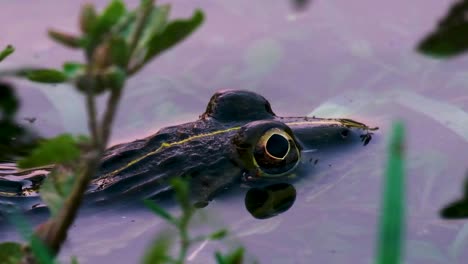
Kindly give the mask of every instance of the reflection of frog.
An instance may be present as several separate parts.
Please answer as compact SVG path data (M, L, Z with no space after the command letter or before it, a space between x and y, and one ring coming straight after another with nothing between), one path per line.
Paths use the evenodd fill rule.
M88 190L88 196L96 200L108 199L116 195L133 194L143 197L151 197L167 189L167 180L171 177L186 177L190 179L192 192L197 202L206 202L216 193L235 181L246 181L279 178L292 174L301 162L301 151L317 147L315 143L325 143L345 139L354 130L361 131L363 135L370 135L369 131L377 129L349 119L327 119L311 117L279 117L274 114L268 101L260 95L248 91L228 90L218 92L213 95L205 111L197 121L161 129L159 132L146 138L114 146L106 151L100 167ZM22 186L31 184L27 177L21 179ZM25 195L23 187L11 196Z

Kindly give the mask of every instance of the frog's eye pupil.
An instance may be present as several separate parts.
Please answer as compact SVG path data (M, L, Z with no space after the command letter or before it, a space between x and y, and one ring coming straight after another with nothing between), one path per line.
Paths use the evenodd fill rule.
M265 147L267 152L272 156L279 159L283 159L287 155L290 148L289 142L288 139L281 135L277 134L273 134L268 140Z

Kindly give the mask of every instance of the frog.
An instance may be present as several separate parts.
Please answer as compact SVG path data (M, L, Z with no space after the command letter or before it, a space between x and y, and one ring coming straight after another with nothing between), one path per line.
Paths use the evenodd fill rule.
M225 191L231 185L237 183L248 183L269 182L287 179L296 175L296 171L304 164L303 154L334 142L346 140L350 133L358 133L365 145L369 142L374 131L379 129L348 118L324 118L312 116L293 116L285 117L276 115L267 99L256 92L245 90L221 90L214 93L208 103L204 112L194 121L163 128L149 136L129 142L117 144L106 149L99 166L90 183L85 196L87 200L98 201L112 200L125 196L145 199L155 197L171 189L170 181L174 178L185 178L189 183L192 200L201 207L206 206L216 195ZM1 191L0 196L19 197L37 196L38 188L53 167L42 167L43 174L32 177L24 176L32 171L20 171L16 174L24 175L15 180L10 176L7 181L0 176L0 186L18 187L9 192Z

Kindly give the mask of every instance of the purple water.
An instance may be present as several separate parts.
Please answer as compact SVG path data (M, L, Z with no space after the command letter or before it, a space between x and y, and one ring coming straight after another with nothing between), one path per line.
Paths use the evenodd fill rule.
M191 38L159 58L130 81L117 117L112 139L114 143L140 138L153 133L163 126L194 120L202 113L211 94L222 87L254 90L269 99L275 113L282 115L313 115L325 117L347 117L382 127L367 148L358 148L330 155L296 183L297 201L290 210L276 217L265 220L255 220L244 208L242 195L233 194L217 199L204 210L209 227L227 227L233 232L226 246L245 245L250 260L256 259L261 263L372 263L376 234L376 222L381 194L381 180L386 158L386 140L392 120L403 119L407 126L407 224L406 263L463 263L468 256L468 226L466 221L447 221L439 218L438 209L461 195L461 186L468 163L468 87L467 58L463 57L449 61L437 61L418 54L413 50L418 41L431 30L453 1L445 0L348 1L344 0L314 1L304 12L295 12L288 1L247 1L173 0L173 17L188 17L197 6L206 12L206 22ZM111 208L100 211L86 211L75 224L61 258L69 262L69 255L77 255L81 263L136 263L156 234L167 227L163 222L142 208ZM0 1L1 46L12 43L18 51L0 65L1 69L21 65L42 65L57 67L65 60L81 60L81 54L59 47L47 38L45 29L51 27L76 32L76 17L82 1ZM48 137L63 132L86 133L86 123L82 98L69 87L61 85L53 87L18 81L18 90L22 100L21 117L37 117L33 126ZM213 263L212 250L227 247L209 241L193 249L189 263ZM17 239L16 231L2 228L0 240ZM101 8L107 1L93 1ZM132 7L139 1L126 1ZM177 212L177 208L167 205L171 211Z

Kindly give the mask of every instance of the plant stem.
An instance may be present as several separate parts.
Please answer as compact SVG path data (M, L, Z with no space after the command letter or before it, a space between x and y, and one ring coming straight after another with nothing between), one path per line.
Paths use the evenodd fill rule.
M183 264L187 255L191 242L191 240L188 233L188 226L191 218L193 214L192 214L191 210L187 210L187 211L184 210L183 214L180 219L180 223L179 223L178 227L181 239L180 242L180 248L179 255L178 259L176 263L179 264Z
M96 108L95 97L93 91L95 87L93 86L95 85L94 81L91 81L86 90L86 105L88 117L88 124L90 132L93 148L95 148L99 146L101 141L99 137L97 119L97 113ZM90 76L89 80L92 80L91 73L88 66L87 75L89 78Z
M122 92L122 90L120 89L115 89L113 90L112 90L109 99L108 97L107 107L106 111L105 111L101 125L101 129L100 138L101 140L100 145L101 151L102 153L105 149L107 145L110 136L112 125L119 103Z
M84 194L89 182L96 170L99 163L99 158L101 154L95 151L90 151L84 159L85 160L82 173L78 176L70 195L68 197L64 202L63 208L57 216L45 223L46 226L36 231L36 232L50 248L54 254L58 253L67 236L67 232L71 225L72 225L83 199Z

